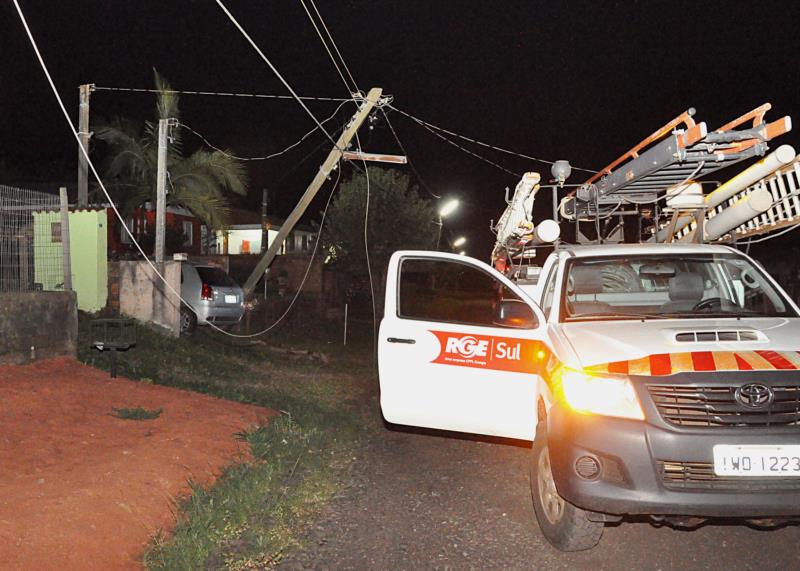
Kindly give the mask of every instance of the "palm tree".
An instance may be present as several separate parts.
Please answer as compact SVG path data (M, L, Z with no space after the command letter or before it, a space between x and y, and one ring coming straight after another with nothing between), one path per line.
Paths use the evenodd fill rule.
M225 192L229 191L239 195L246 195L248 178L242 164L223 151L198 150L187 156L183 152L179 128L174 128L168 150L167 167L168 173L167 204L186 208L214 231L227 225L230 208ZM116 117L110 121L93 124L94 137L108 145L110 152L104 168L104 183L123 214L127 217L147 201L155 205L156 191L158 132L158 121L145 121L143 128L128 118ZM178 96L163 77L155 72L157 95L157 118L179 118Z

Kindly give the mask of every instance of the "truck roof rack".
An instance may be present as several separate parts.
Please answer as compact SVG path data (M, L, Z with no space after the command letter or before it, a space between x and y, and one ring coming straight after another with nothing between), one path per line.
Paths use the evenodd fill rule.
M692 107L661 127L589 179L573 193L562 201L561 214L568 219L575 220L576 212L579 219L592 219L599 215L606 215L625 202L642 204L656 202L660 196L672 189L749 158L765 155L770 140L791 131L791 118L787 116L767 124L764 117L771 108L771 103L766 103L710 132L704 122L695 122L695 111Z

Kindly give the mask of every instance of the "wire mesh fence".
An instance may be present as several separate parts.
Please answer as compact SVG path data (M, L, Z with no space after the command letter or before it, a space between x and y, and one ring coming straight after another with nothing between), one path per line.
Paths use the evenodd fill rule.
M0 292L41 291L64 290L63 255L61 221L58 196L35 191L0 185Z

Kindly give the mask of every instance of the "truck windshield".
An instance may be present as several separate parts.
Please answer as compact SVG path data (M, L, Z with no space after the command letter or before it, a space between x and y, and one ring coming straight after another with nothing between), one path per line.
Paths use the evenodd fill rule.
M763 271L746 258L732 254L705 254L645 255L621 257L575 258L569 260L562 298L561 321L633 319L731 317L798 317L783 295L771 283Z

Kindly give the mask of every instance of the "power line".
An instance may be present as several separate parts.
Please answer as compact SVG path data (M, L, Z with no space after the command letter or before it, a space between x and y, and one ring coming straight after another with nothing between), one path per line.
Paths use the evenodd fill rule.
M381 109L387 124L400 148L401 152L405 155L408 163L412 170L423 187L433 198L439 199L442 197L436 194L431 190L414 165L392 124L389 119L388 115L382 106Z
M303 289L309 275L314 262L321 238L327 212L334 194L338 186L341 174L341 168L337 168L337 178L334 183L323 211L318 233L315 242L314 247L305 272L295 294L290 303L278 319L269 326L262 330L254 333L244 334L237 334L229 332L224 332L229 336L237 338L251 338L266 334L277 326L287 316L294 305Z
M552 165L556 161L551 161L535 157L486 143L454 132L425 121L389 104L389 107L421 125L440 131L481 146L512 155L534 161ZM580 167L572 166L573 169L596 174L597 171Z
M505 172L517 178L521 178L521 174L510 170L497 163L478 154L460 145L429 126L425 122L416 119L391 106L389 107L409 117L431 133L464 152Z
M761 238L753 240L753 239L743 242L739 242L739 244L748 245L755 244L767 241L771 239L779 237L787 233L800 227L800 223L791 226L785 229L780 232Z
M185 95L220 96L227 97L250 98L294 100L298 98L302 100L311 101L345 102L353 99L346 98L324 97L302 96L266 94L203 91L181 90L160 90L152 88L140 88L97 86L93 86L93 90L98 91L126 92L143 93L159 93Z
M315 0L310 0L313 7L334 48L351 81L356 88L356 92L360 92L360 91L356 82L334 40L330 32L315 3Z
M324 128L300 97L292 88L269 59L245 30L221 0L215 0L226 15L243 36L273 72L310 117L314 122L340 152L344 152L339 147L337 143Z
M299 145L320 128L315 127L302 136L299 140L293 143L281 151L264 156L252 157L242 157L234 155L210 143L208 139L199 132L182 122L178 122L178 126L182 127L189 131L199 138L209 147L233 159L241 161L259 161L268 160L284 154ZM321 122L322 125L334 119L343 106L353 100L344 100L332 114Z
M358 88L354 81L352 87L348 82L344 75L329 46L311 13L306 5L305 0L299 0L319 37L332 62L344 84L348 92L352 94L358 92Z

